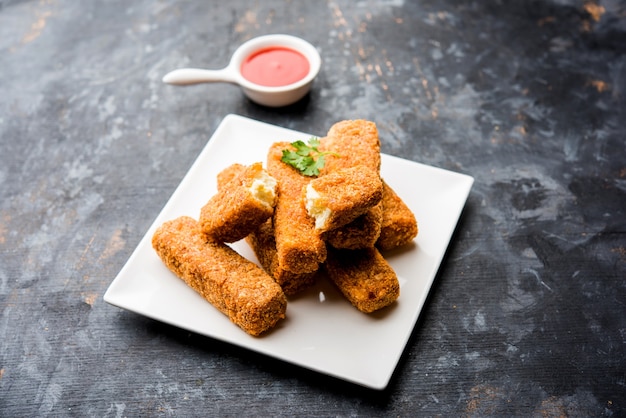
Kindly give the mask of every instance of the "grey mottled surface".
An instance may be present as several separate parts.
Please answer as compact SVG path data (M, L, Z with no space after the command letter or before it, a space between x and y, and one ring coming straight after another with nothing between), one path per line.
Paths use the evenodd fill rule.
M260 415L389 416L624 416L626 405L626 4L617 0L431 1L271 1L255 2L0 0L0 416L161 416ZM389 387L383 392L370 391L138 316L105 304L101 297L223 117L231 112L305 132L322 133L339 119L364 118L378 122L384 152L471 175L477 179L429 298ZM188 66L223 67L238 44L254 36L280 32L303 36L318 47L325 64L309 98L294 106L276 111L249 103L234 85L214 85L181 89L162 85L159 78L173 68Z

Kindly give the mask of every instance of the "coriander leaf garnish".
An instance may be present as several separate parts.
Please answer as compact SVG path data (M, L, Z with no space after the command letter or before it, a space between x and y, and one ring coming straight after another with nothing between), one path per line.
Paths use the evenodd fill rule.
M319 142L318 138L313 137L309 139L308 144L300 140L290 143L295 149L295 151L286 149L282 151L282 156L281 161L297 169L305 176L315 176L319 175L319 169L323 168L325 164L325 155L336 155L335 153L329 152L322 152L318 150Z

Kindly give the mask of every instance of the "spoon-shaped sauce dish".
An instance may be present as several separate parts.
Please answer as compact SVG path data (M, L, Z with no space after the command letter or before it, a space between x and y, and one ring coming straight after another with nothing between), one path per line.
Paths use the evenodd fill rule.
M161 79L165 83L175 85L190 85L204 83L224 82L238 85L249 99L264 106L275 107L285 106L296 102L305 96L310 90L311 86L321 67L321 58L316 48L305 40L294 36L281 34L274 34L257 37L247 41L236 49L229 63L225 68L214 70L195 68L181 68L168 73Z

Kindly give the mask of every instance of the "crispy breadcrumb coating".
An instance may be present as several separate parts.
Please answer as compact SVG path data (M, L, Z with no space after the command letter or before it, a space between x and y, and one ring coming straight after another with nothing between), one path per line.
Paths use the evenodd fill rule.
M181 279L246 332L257 337L274 326L285 317L287 301L284 293L278 284L262 269L236 252L225 244L206 240L197 221L189 217L184 216L164 223L157 229L152 238L153 247L166 266Z
M380 142L377 128L374 122L363 120L344 120L334 124L329 130L326 137L320 139L319 150L325 152L331 152L326 157L325 167L320 170L320 176L326 175L335 171L356 166L361 164L366 165L380 175L381 156L380 151ZM324 238L336 248L346 248L350 249L371 247L375 243L379 236L382 223L382 206L373 208L351 223L328 232Z
M321 232L337 228L346 225L380 202L382 198L382 182L378 173L364 165L358 165L353 167L337 170L320 177L311 180L305 189L305 205L310 216L314 217L316 229Z
M245 165L238 163L234 163L220 171L217 175L217 187L218 191L224 188L226 184L240 175L246 169Z
M321 138L319 148L320 152L328 152L333 153L325 156L325 165L320 171L320 175L324 175L342 168L349 168L363 163L380 174L381 157L380 152L380 143L378 131L375 123L370 121L362 120L345 120L336 123L331 127L327 133L326 137Z
M261 162L257 162L245 168L230 181L226 182L210 200L202 207L199 220L202 230L209 239L220 242L235 242L243 238L272 216L276 200L276 180L269 176L263 168Z
M383 216L382 215L383 209L381 201L380 203L367 211L367 212L348 224L338 228L324 232L321 235L325 242L337 249L360 249L373 247L378 239L380 234Z
M287 296L291 296L315 284L316 272L302 273L293 273L280 267L278 260L272 219L269 219L249 234L245 239L255 254L261 266L281 287ZM246 167L237 163L227 167L218 174L217 179L217 186L219 190L225 187L227 183L241 173Z
M315 272L326 257L326 246L315 229L314 220L309 217L303 202L302 191L311 179L302 175L297 170L281 161L283 149L294 149L289 142L277 142L270 147L267 159L267 169L271 176L277 180L278 198L274 213L273 222L279 268L298 274Z
M400 286L396 274L392 268L375 247L358 250L340 250L329 248L325 268L329 278L346 298L359 310L366 313L370 313L390 305L400 296Z
M281 287L287 296L292 296L312 286L315 282L317 272L297 273L293 273L283 268L279 265L272 221L271 218L246 237L246 241L251 247L264 270L269 273Z
M407 244L413 240L418 234L418 225L414 214L406 204L388 184L383 181L383 217L380 235L375 245L381 250L390 250Z

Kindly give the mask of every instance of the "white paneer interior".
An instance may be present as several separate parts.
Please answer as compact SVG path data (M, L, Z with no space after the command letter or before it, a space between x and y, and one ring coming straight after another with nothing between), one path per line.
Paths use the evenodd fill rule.
M276 202L276 188L277 184L276 180L264 171L261 171L258 176L256 176L249 188L251 194L261 202L270 207L274 207Z
M310 183L309 183L306 188L305 206L309 215L315 219L315 227L318 229L323 229L331 214L331 210L327 207L323 206L322 200L318 192L314 189Z

